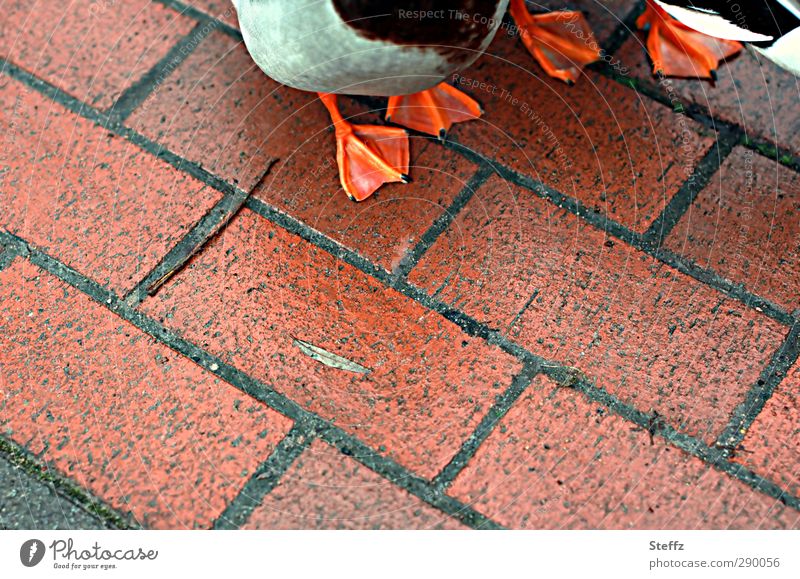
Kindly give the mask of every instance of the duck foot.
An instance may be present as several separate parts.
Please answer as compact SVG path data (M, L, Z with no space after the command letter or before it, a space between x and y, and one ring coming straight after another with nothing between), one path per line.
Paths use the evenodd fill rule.
M653 74L677 77L692 77L716 80L716 71L721 61L740 52L744 46L737 41L714 38L694 30L675 19L651 0L647 0L646 10L638 19L636 24L639 29L649 28L647 47L653 66Z
M483 112L479 104L473 99L449 84L443 82L433 88L409 95L393 96L389 97L386 116L386 120L427 134L436 136L443 141L452 124L479 118Z
M337 147L337 158L340 180L343 188L352 201L362 201L368 198L383 184L394 182L408 183L410 179L408 175L410 158L408 133L401 128L372 125L355 125L345 120L338 109L336 94L317 93L328 110L334 124Z
M510 12L520 32L521 39L528 50L549 76L559 79L573 85L580 76L583 67L600 59L600 48L588 23L581 12L573 11L557 11L539 15L533 15L529 13L524 0L510 0Z

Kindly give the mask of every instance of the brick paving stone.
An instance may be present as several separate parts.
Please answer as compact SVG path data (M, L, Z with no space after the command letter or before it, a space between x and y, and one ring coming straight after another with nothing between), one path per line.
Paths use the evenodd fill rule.
M313 94L289 89L269 79L253 62L243 44L219 32L213 32L195 50L128 119L129 126L189 160L200 164L218 176L248 191L255 185L272 158L288 158L298 145L330 124L326 111Z
M3 354L3 380L0 401L0 423L3 433L120 511L130 511L145 526L157 528L208 527L234 497L291 426L290 421L236 390L151 338L73 288L19 258L0 275L0 344Z
M3 9L4 26L0 31L0 55L6 58L79 99L101 109L108 109L126 88L130 87L167 54L170 48L197 25L194 20L180 15L160 4L143 0L127 0L123 3L104 0L79 0L66 3L54 0L23 1L12 0L5 3Z
M617 27L621 25L624 19L635 6L628 0L605 0L601 2L594 0L544 0L529 4L529 8L532 13L556 10L578 10L584 13L589 24L592 29L599 44L603 46ZM522 46L518 47L524 50Z
M321 442L315 442L297 460L277 485L254 511L245 527L249 529L456 529L464 528L461 524L336 450Z
M795 156L800 156L800 109L797 105L799 90L796 77L764 58L747 50L718 69L718 80L716 84L690 79L672 79L660 85L659 90L667 98L675 98L685 106L694 104L707 108L714 117L743 127L750 138L778 145L788 150ZM624 43L618 54L620 60L629 71L632 77L646 81L651 86L659 86L651 74L651 66L644 49L644 36L637 34Z
M733 151L709 185L698 197L668 238L666 244L669 248L728 279L741 284L754 293L778 304L790 312L800 307L800 301L797 288L800 284L800 223L800 177L790 169L741 146Z
M335 162L335 142L327 113L314 95L282 87L268 78L253 63L242 44L218 33L211 36L130 119L129 125L228 181L250 190L273 156L279 158L270 175L256 190L255 195L390 270L398 265L407 250L411 249L433 222L450 204L475 170L475 166L456 154L439 147L430 147L425 139L412 138L412 184L384 186L370 202L354 205L342 191ZM379 116L343 97L342 111L357 123L380 123Z
M386 184L368 202L356 204L349 200L341 188L335 158L335 143L333 135L326 132L305 143L273 171L273 175L256 189L255 196L291 215L378 264L388 271L395 271L408 251L412 250L436 219L448 209L457 195L467 184L477 167L459 155L424 139L412 137L411 184Z
M668 529L751 529L800 528L800 513L728 476L656 438L651 442L647 432L589 402L575 391L560 387L540 376L512 408L454 482L448 493L504 525L515 528Z
M521 365L510 356L476 338L470 338L460 328L313 246L273 225L247 210L232 221L227 230L155 297L144 301L143 309L180 334L361 439L379 451L421 475L431 477L447 464L499 394L508 387ZM295 340L306 342L354 362L372 371L366 374L326 366L303 353Z
M795 496L800 495L800 469L797 464L800 451L800 362L797 362L787 376L779 385L750 428L742 444L744 450L736 453L735 460L782 487Z
M122 293L132 289L214 204L221 198L220 194L119 137L75 115L14 80L0 79L0 205L0 227L21 237L99 283Z
M689 177L714 140L701 135L702 126L664 106L639 95L632 90L589 71L573 88L553 79L546 78L524 49L504 35L498 37L484 56L458 77L459 85L479 100L487 111L481 122L460 125L452 133L459 142L513 169L581 201L588 209L605 215L637 232L645 231Z
M230 0L187 0L186 4L191 6L209 15L238 29L238 21L235 8Z
M711 443L721 431L734 408L742 401L787 334L787 329L774 321L618 241L607 239L602 233L555 206L495 177L479 190L450 229L436 243L410 274L410 281L512 338L534 353L580 370L599 386L645 412L656 410L670 423Z

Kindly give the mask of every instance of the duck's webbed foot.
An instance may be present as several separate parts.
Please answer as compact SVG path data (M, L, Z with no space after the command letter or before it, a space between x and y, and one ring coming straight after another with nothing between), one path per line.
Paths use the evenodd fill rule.
M389 98L386 116L386 120L424 133L436 136L443 141L452 124L479 118L483 112L479 104L469 96L448 84L443 82L433 88L409 95L393 96Z
M337 147L337 159L341 184L348 196L355 201L363 201L373 194L382 184L394 182L409 183L409 143L407 131L399 128L374 125L355 125L345 120L339 112L335 95L320 93L320 98L328 110L334 124Z
M739 42L711 37L686 26L671 16L651 0L647 0L646 10L637 21L638 29L649 29L647 44L648 52L653 63L653 73L678 77L693 77L707 79L716 79L716 71L720 62L740 52L743 47Z
M530 14L524 0L510 0L510 12L519 30L522 41L528 50L548 75L571 84L576 82L585 66L600 59L600 48L588 23L581 12L573 11L558 11L537 15Z

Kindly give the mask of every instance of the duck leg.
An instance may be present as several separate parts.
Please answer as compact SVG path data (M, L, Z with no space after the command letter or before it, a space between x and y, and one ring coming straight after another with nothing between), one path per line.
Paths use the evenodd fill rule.
M389 97L386 120L421 132L439 137L440 140L444 140L447 132L454 123L480 118L483 112L478 102L449 84L443 82L433 88L409 95L393 96Z
M410 155L408 135L406 131L399 128L374 125L355 125L345 120L339 112L336 95L324 93L317 93L329 112L334 125L337 145L337 159L341 184L350 199L356 201L362 201L369 197L384 183L399 182L406 183L410 181L408 176Z
M524 0L510 0L510 12L519 30L521 38L527 49L549 76L559 79L570 84L576 83L583 67L600 59L600 48L583 14L576 11L558 11L537 15L533 15L529 13Z
M647 0L646 10L637 21L637 27L641 29L649 28L647 47L654 68L653 73L668 76L716 79L716 71L721 61L740 52L744 47L737 41L714 38L698 32L675 19L652 0Z

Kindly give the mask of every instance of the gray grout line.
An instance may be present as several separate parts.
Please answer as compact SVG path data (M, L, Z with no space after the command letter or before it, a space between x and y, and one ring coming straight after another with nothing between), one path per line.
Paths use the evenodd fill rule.
M397 280L383 270L373 265L357 254L340 246L292 218L274 210L260 201L251 199L250 208L268 220L314 244L342 260L376 278L387 286L396 290L461 327L467 334L481 338L491 345L497 346L526 364L550 369L545 373L560 382L577 384L576 388L628 420L644 425L648 424L648 416L584 380L576 381L572 368L539 357L463 313L429 296L425 292L403 280ZM665 425L665 432L673 433L668 440L682 449L708 462L705 457L712 457L711 465L752 485L755 480L760 488L767 489L773 498L780 498L800 510L800 500L794 498L774 484L737 465L734 469L725 463L725 457L722 452L711 449L704 443Z
M92 495L89 491L62 474L60 470L52 466L46 461L35 456L15 442L0 434L0 454L8 459L10 463L35 479L43 482L51 486L57 494L97 518L117 529L136 529L141 527L131 516L123 514L100 499Z
M147 152L185 173L223 193L233 194L237 191L236 187L225 180L211 173L196 163L190 162L112 118L107 114L84 103L62 91L51 84L36 77L27 71L0 57L0 74L4 74L16 80L33 89L74 113L96 124L102 128L128 141Z
M797 360L800 353L800 322L797 322L789 332L783 344L774 355L770 363L762 372L755 386L748 392L745 400L734 411L728 425L719 436L715 445L724 450L728 456L734 456L748 431L788 372Z
M738 141L738 136L723 130L718 135L714 143L700 161L688 179L683 184L661 213L652 223L642 237L644 242L657 247L661 246L666 238L693 204L697 197L711 182L718 173L723 163L732 152Z
M0 243L15 245L30 262L74 287L153 338L193 361L211 373L216 375L244 393L264 403L271 408L310 428L312 433L322 438L380 475L426 502L468 525L483 528L493 528L498 525L481 514L456 500L438 493L429 482L413 474L392 460L381 455L357 439L268 386L210 354L137 310L131 308L111 291L84 277L72 268L33 248L23 240L0 230Z
M761 313L785 326L791 327L797 320L795 314L788 313L780 306L771 301L756 295L748 291L743 284L736 283L721 276L712 270L705 269L694 262L684 258L665 248L659 248L644 252L665 264L713 289L738 301L744 305Z
M0 245L0 271L2 271L9 266L14 259L17 255L15 251L11 247L7 247Z
M748 136L746 128L736 123L713 117L708 108L696 103L689 103L685 105L680 100L676 103L680 105L680 110L675 110L675 105L666 94L660 92L658 86L653 80L621 75L615 72L611 66L605 63L597 63L589 66L592 70L613 81L657 102L715 132L723 131L736 136L739 140L738 144L747 148L766 158L779 163L795 171L800 173L800 158L787 149L777 146L775 142L759 137Z
M147 289L154 283L170 272L182 267L194 254L198 245L218 226L220 220L239 202L238 195L223 194L222 198L191 229L136 286L123 299L130 308L137 308L147 297Z
M460 450L432 481L433 486L444 492L455 479L463 470L475 454L480 446L486 440L497 425L506 415L515 403L528 387L539 371L539 365L525 364L522 371L514 378L510 387L496 398L495 402L473 432L463 443Z
M603 50L608 56L613 56L635 32L636 28L636 21L645 8L645 0L636 0L635 5L626 15L604 43Z
M308 427L295 423L289 433L282 439L273 452L261 466L257 469L241 491L214 523L213 529L237 529L242 527L248 520L254 510L261 504L264 499L277 485L283 476L316 437Z
M789 150L785 148L776 146L774 142L765 141L762 139L756 139L742 135L740 138L740 145L759 155L786 167L795 172L800 173L800 157L795 155Z
M242 34L238 29L223 21L179 0L152 0L180 13L185 16L203 22L214 22L218 29L237 41L242 41ZM228 10L235 12L232 3L228 2Z
M171 47L165 56L139 79L122 93L108 111L108 115L117 122L123 122L160 87L164 80L174 72L194 50L218 25L217 20L207 22L198 22L192 30Z
M376 453L362 442L343 433L339 428L323 427L319 434L320 438L329 444L339 449L345 455L354 458L392 483L472 528L477 529L502 529L502 526L465 504L443 493L440 489L433 486L429 481L411 473L402 467Z
M581 393L591 401L602 405L612 412L650 432L652 436L660 436L677 448L701 460L710 466L743 482L752 488L800 512L800 498L792 495L773 482L755 473L743 466L729 461L727 452L723 448L710 447L700 440L680 432L664 421L658 419L657 415L645 413L624 403L603 389L596 386L569 368L543 365L544 374L566 387L571 388Z
M748 307L755 309L784 325L789 326L793 325L796 318L775 303L750 292L742 285L730 281L711 270L703 268L692 261L676 254L670 250L658 246L641 235L599 213L592 211L575 198L569 197L542 183L506 167L492 159L486 158L455 142L449 141L449 148L460 153L474 162L482 162L493 168L502 179L524 188L583 220L599 230L611 235L664 264L742 303Z
M482 186L494 171L485 165L480 165L467 183L457 195L451 204L434 222L422 236L418 244L403 257L394 275L401 278L406 278L437 240L446 230L460 212L472 198L477 190Z

